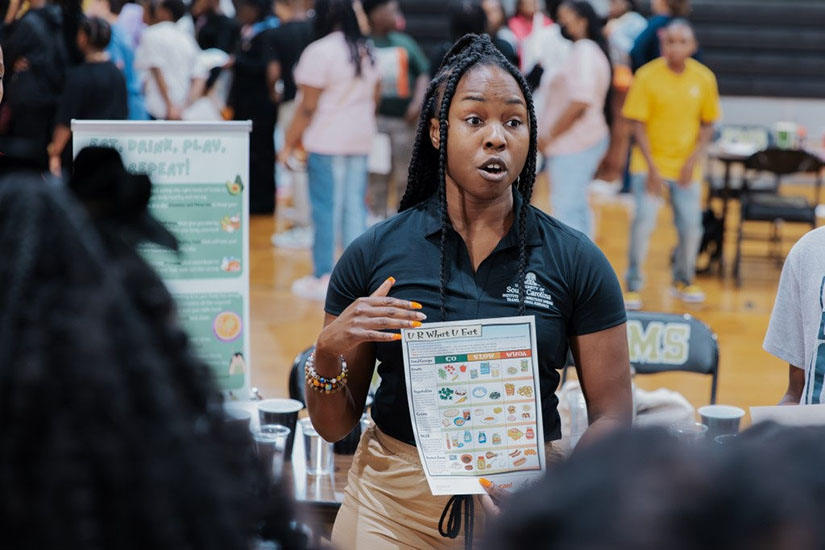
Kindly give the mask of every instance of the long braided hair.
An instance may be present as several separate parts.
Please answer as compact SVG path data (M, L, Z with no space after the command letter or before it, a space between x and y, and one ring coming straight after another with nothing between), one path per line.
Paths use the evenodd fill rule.
M424 201L438 191L441 221L440 262L441 319L446 321L446 284L449 276L445 254L447 234L447 229L450 225L446 200L448 117L450 105L461 77L475 66L496 66L505 70L515 79L525 98L529 119L530 142L526 161L514 186L523 199L517 218L519 237L518 285L519 291L519 316L525 312L525 282L527 259L525 238L526 220L536 176L537 136L536 120L532 97L527 83L519 71L498 50L487 35L468 34L457 41L446 55L435 77L428 87L418 125L409 170L407 187L401 201L399 211L409 209ZM437 117L439 122L439 148L435 149L430 141L429 130L430 119Z
M191 346L174 321L168 292L131 249L112 235L100 242L93 227L71 198L32 175L0 177L0 319L0 531L23 547L53 547L99 549L246 549L265 519L281 516L286 526L266 525L285 549L295 547L288 535L289 507L268 495L263 472L255 467L250 436L235 430L223 420L220 395L208 368L192 354Z
M362 63L365 57L374 66L375 59L366 37L361 32L351 0L316 0L314 7L315 11L313 30L313 41L318 40L338 30L342 31L350 51L350 58L355 70L356 77L360 77L362 72Z

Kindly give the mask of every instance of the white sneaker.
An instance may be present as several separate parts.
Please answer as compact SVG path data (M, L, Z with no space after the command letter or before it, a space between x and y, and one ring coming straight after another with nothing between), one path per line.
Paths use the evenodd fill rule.
M675 283L672 289L672 294L687 303L703 303L705 300L705 294L699 286L694 284L686 285L683 283Z
M631 311L636 311L641 310L642 306L642 301L641 297L639 293L634 291L628 291L623 294L623 297L626 310Z
M278 248L297 250L311 249L313 242L313 231L312 227L296 227L280 233L273 234L271 238L271 243Z
M293 283L291 289L293 293L300 298L317 301L325 301L330 277L328 274L319 278L309 275L296 280Z

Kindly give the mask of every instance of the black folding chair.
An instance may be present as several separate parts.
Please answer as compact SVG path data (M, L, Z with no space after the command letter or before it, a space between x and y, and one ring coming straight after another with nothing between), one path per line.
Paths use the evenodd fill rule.
M681 315L677 314L637 311L628 311L627 329L630 364L636 374L649 374L674 371L692 372L711 376L710 404L715 404L717 390L719 355L717 337L706 324L687 314Z
M289 377L288 386L289 398L297 400L306 405L305 384L305 365L309 355L315 350L313 345L298 354L293 361Z
M742 251L743 240L764 240L764 236L747 235L743 230L745 222L760 222L773 224L768 240L772 245L768 258L774 260L780 268L784 259L780 227L784 223L794 223L807 224L812 228L816 227L816 208L821 198L821 171L825 165L820 158L804 150L790 150L770 148L754 154L745 161L745 167L749 172L749 176L744 179L741 197L741 212L737 235L736 255L734 262L734 275L737 286L742 285L741 265L743 256ZM815 179L815 201L811 204L806 197L799 196L787 196L779 194L782 178L793 174L812 174ZM771 175L774 184L766 191L762 188L757 193L753 188L753 174L766 173Z
M627 311L627 330L630 365L635 374L649 374L673 371L681 371L692 372L711 376L711 386L710 403L714 405L716 401L719 355L717 337L707 325L687 314L683 315L664 313L637 311ZM572 355L568 354L568 358L562 371L561 386L566 382L568 368L574 366Z

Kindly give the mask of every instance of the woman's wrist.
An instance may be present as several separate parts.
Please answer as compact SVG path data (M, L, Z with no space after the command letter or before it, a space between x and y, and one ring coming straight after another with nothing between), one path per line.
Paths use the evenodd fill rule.
M343 353L328 345L321 335L316 342L314 352L315 368L318 373L324 376L335 376L340 370L340 364Z

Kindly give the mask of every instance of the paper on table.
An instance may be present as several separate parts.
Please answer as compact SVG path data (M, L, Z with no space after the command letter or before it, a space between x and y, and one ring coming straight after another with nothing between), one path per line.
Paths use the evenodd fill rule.
M478 478L483 477L505 487L516 487L540 477L545 468L544 441L539 386L534 316L425 324L422 328L401 331L407 394L415 440L427 480L433 495L484 493Z
M825 404L809 405L759 406L750 407L750 413L753 425L765 421L773 421L783 425L796 426L825 425Z

